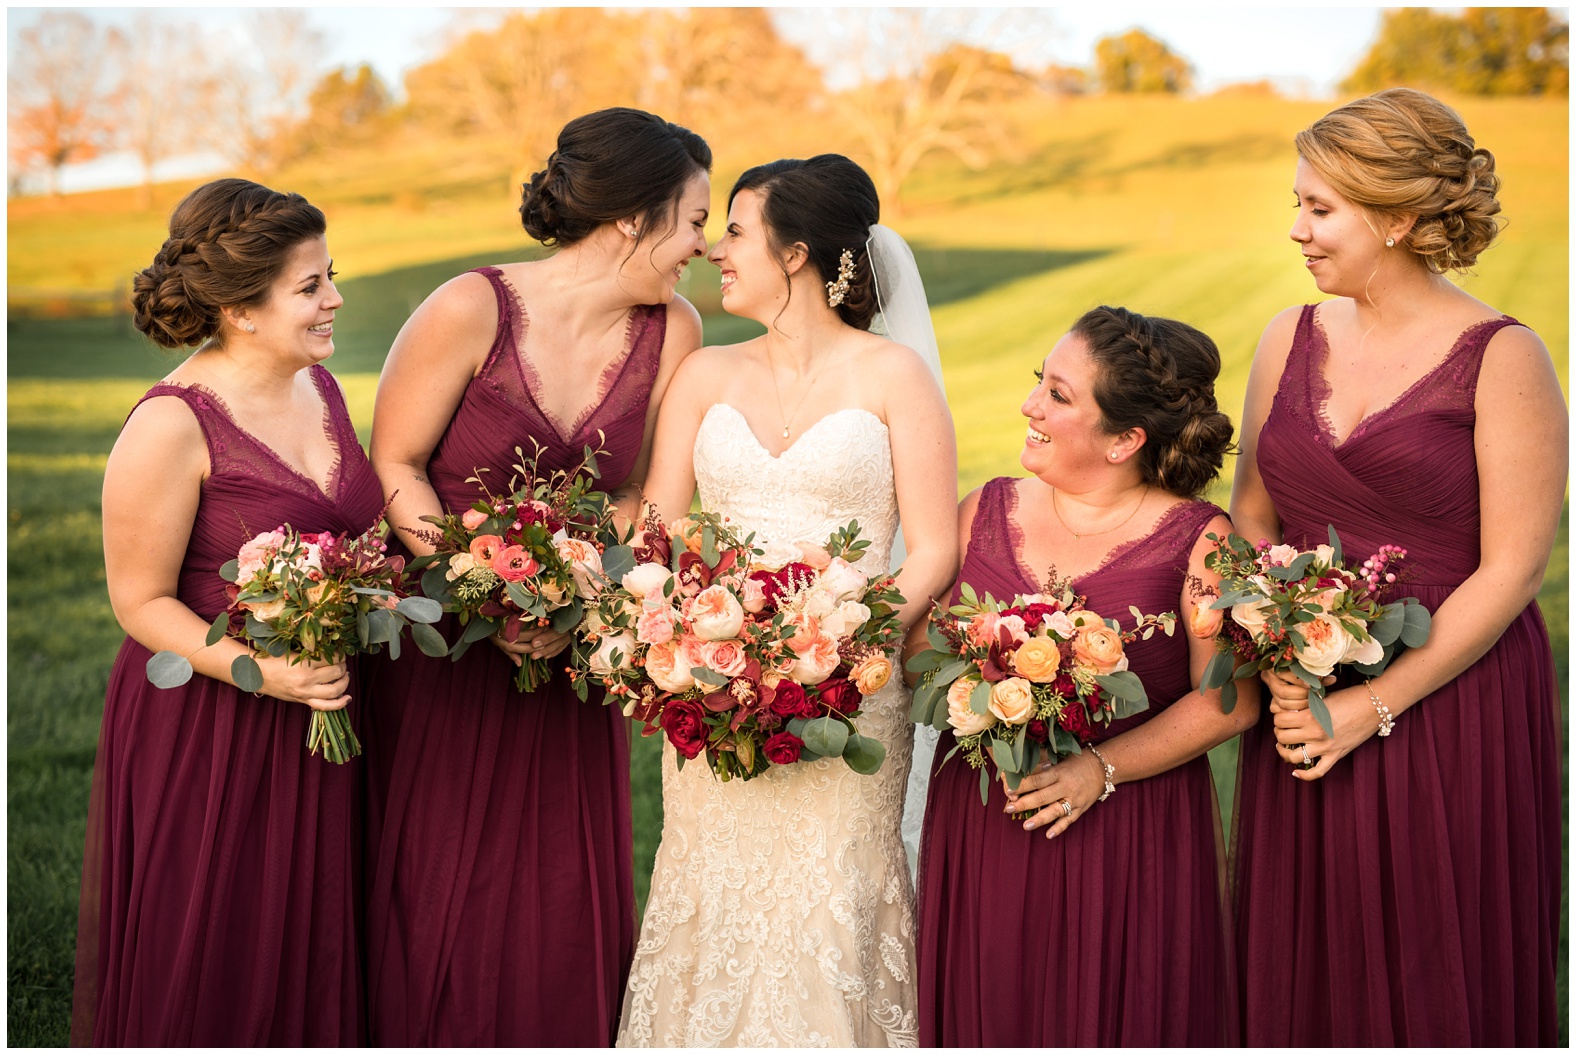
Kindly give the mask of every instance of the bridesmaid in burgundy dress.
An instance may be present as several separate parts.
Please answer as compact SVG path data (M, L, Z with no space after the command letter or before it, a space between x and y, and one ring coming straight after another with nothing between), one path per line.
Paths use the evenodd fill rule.
M369 820L368 979L371 1035L378 1045L605 1046L612 1041L635 936L627 721L597 695L581 703L562 670L533 694L515 691L511 676L523 655L554 656L568 644L568 636L535 629L511 644L496 637L452 661L407 650L399 661L376 664L378 711L369 717ZM416 553L430 548L408 535L422 515L464 509L479 493L468 479L484 468L490 487L505 487L520 449L541 445L540 470L572 469L602 432L601 482L609 488L643 479L657 405L677 365L700 341L699 314L674 290L689 259L704 252L711 151L696 134L641 111L612 108L566 124L544 169L524 188L521 212L526 232L559 251L542 261L483 268L446 282L412 315L392 348L379 386L371 451L405 544ZM459 630L447 619L440 627L452 642Z
M1132 643L1127 654L1151 701L1148 710L1088 733L1084 752L1027 776L1015 796L993 782L988 806L980 805L978 776L960 758L944 761L955 735L945 732L936 751L921 847L918 900L919 1038L921 1046L999 1046L1224 1045L1236 1040L1233 961L1224 896L1223 845L1207 752L1257 719L1257 685L1244 684L1235 711L1223 715L1218 692L1197 690L1220 621L1198 605L1188 577L1215 581L1203 564L1210 531L1224 536L1231 526L1217 506L1195 498L1218 473L1231 439L1231 421L1216 410L1213 386L1221 360L1208 336L1177 322L1101 306L1087 313L1049 353L1022 413L1031 420L1021 461L1033 477L993 479L959 506L964 562L957 581L1000 598L1037 591L1053 565L1099 613L1130 622L1129 605L1151 615L1176 610L1194 630ZM1031 808L1041 811L1020 824L1006 815Z
M364 1033L359 934L359 760L336 766L306 753L311 711L343 708L359 693L346 666L262 658L263 692L253 695L233 686L229 665L248 649L230 637L205 648L208 624L228 604L219 570L254 535L286 522L303 531L362 532L380 516L382 492L350 424L339 387L320 363L333 353L332 321L342 302L333 284L322 213L303 199L233 178L201 186L176 207L165 247L133 283L137 328L165 348L202 345L133 409L106 465L103 502L106 573L112 606L127 635L110 677L91 796L81 895L72 1043L99 1046L325 1046L362 1044ZM197 674L184 686L163 691L148 683L144 668L153 652L167 649L188 656Z
M1428 644L1402 653L1379 678L1341 677L1327 695L1335 736L1327 737L1307 708L1306 691L1271 678L1272 718L1243 736L1237 798L1235 878L1246 1042L1250 1045L1553 1045L1556 1041L1555 967L1561 892L1561 733L1550 644L1535 600L1557 530L1565 482L1567 414L1548 352L1531 331L1453 286L1442 273L1471 266L1497 233L1494 158L1474 143L1454 111L1421 92L1397 88L1340 107L1297 136L1295 240L1320 291L1338 298L1283 312L1264 331L1250 376L1232 512L1242 534L1304 547L1322 542L1333 523L1349 556L1366 555L1387 542L1408 549L1401 591L1419 598L1435 615Z

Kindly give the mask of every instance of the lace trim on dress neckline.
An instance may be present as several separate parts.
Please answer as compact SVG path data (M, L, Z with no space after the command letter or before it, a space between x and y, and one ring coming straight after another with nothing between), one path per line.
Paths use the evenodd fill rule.
M165 381L150 390L149 395L157 394L160 387L197 393L200 399L210 401L232 426L294 477L309 485L316 494L330 502L335 501L342 484L341 471L345 454L337 426L334 401L327 389L332 380L325 381L326 369L315 363L310 369L314 386L323 404L323 431L334 452L325 487L315 479L285 460L281 455L254 433L241 425L225 399L208 386L198 382L184 383Z
M1167 508L1154 522L1149 531L1142 535L1116 545L1091 569L1070 577L1071 583L1079 583L1111 568L1128 555L1158 536L1186 511L1204 503L1198 499L1185 499ZM1043 584L1051 569L1036 577L1024 561L1025 535L1016 518L1019 502L1017 482L1022 478L1003 478L1005 495L1002 499L1001 514L1014 566L1025 581L1036 589ZM1064 573L1059 573L1059 578L1070 578Z
M536 366L525 354L524 346L531 320L520 292L502 269L495 266L490 269L508 292L515 319L513 357L520 371L524 393L540 416L558 435L559 440L567 444L577 437L597 411L607 402L636 352L637 324L642 321L651 306L636 305L631 308L625 320L621 354L606 365L599 375L592 399L568 426L543 406L537 398L542 376Z
M1458 335L1444 357L1416 379L1394 398L1383 406L1363 416L1345 437L1337 440L1334 426L1328 415L1328 403L1333 390L1323 371L1331 351L1331 342L1314 304L1309 306L1308 316L1311 334L1306 352L1307 398L1316 433L1331 450L1338 450L1346 446L1372 424L1404 404L1473 345L1471 340L1481 328L1512 321L1510 316L1501 315L1471 324Z
M738 408L724 401L719 401L708 407L703 419L710 417L712 411L720 407L732 411L758 448L774 461L782 460L813 432L830 419L849 412L857 412L866 415L885 431L890 432L889 426L875 413L863 407L845 407L827 413L806 428L791 442L779 452L774 454L759 438L750 426L746 417Z

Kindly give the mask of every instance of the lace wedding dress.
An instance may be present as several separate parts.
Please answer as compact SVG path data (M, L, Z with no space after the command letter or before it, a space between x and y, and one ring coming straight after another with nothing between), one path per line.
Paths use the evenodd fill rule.
M664 745L662 766L664 827L623 1009L619 1046L913 1046L917 1040L913 889L900 830L912 748L909 695L896 674L885 688L865 699L858 729L886 745L886 758L876 775L859 775L838 758L774 768L749 781L719 782L700 758L678 771L672 747ZM704 416L695 444L695 470L703 508L720 512L772 542L820 541L855 518L871 545L859 565L871 574L887 569L897 510L887 427L863 409L844 409L819 420L776 459L763 449L736 408L717 403Z

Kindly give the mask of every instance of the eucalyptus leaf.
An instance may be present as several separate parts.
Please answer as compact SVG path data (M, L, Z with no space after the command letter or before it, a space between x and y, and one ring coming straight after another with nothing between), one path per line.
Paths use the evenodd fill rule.
M886 754L885 747L877 739L856 734L850 736L842 752L843 759L853 770L864 775L872 775L880 769Z
M442 617L443 611L439 603L427 597L419 596L411 596L400 599L397 603L395 611L413 623L428 624L436 623Z
M849 740L849 728L844 722L828 716L807 721L799 735L809 749L824 757L836 757L841 755Z
M248 612L245 618L246 633L251 638L258 641L270 639L277 636L275 630L266 623L256 618L252 613Z
M1400 639L1406 624L1405 607L1399 603L1384 606L1381 617L1368 626L1369 633L1382 645L1388 646Z
M707 667L697 666L690 669L691 676L698 682L715 687L722 687L728 685L728 679Z
M187 683L193 675L194 671L189 661L184 657L172 651L164 650L154 654L146 663L146 674L149 681L158 688L171 689Z
M1333 721L1325 701L1323 691L1309 693L1309 703L1312 714L1323 729L1326 737L1334 738Z
M367 613L358 611L356 615L356 628L357 638L361 649L365 650L369 643L370 624Z
M219 613L214 619L205 638L205 644L210 647L218 643L227 633L230 621L230 613L226 610Z
M552 630L559 633L567 633L581 623L584 612L582 603L575 601L553 611L550 617L550 625Z
M411 635L413 640L422 653L434 657L441 657L448 654L448 647L442 635L430 625L423 623L416 623L411 625Z
M1343 557L1343 553L1341 543L1333 524L1328 524L1328 535L1329 543L1333 551L1333 555L1331 561L1332 566L1338 567L1342 563Z
M237 583L239 576L239 564L238 559L231 559L222 565L219 571L220 576L226 581L232 583Z
M990 753L998 769L1005 772L1017 771L1012 742L998 739L991 735L987 740L990 749Z
M1147 707L1147 695L1140 679L1132 671L1119 671L1109 674L1096 676L1095 681L1109 696L1132 702L1141 702Z
M988 806L989 802L990 779L987 769L982 766L980 769L980 793L982 804Z
M437 601L441 604L451 603L453 598L446 572L445 566L440 564L434 564L423 573L420 580L422 592L429 598Z
M366 615L368 627L367 644L372 645L387 643L392 636L397 632L397 627L392 613L385 609L374 609Z
M913 692L910 720L916 724L926 725L930 723L933 711L941 694L940 688L932 683L923 683Z
M1220 700L1223 713L1229 714L1233 712L1237 701L1238 693L1235 681L1231 681L1220 687Z
M904 665L904 669L912 673L917 673L921 674L936 670L947 660L946 654L932 649L927 649L911 657Z
M1217 652L1209 661L1201 678L1201 688L1208 689L1220 688L1231 682L1234 665L1232 652Z
M1404 606L1404 624L1400 634L1401 641L1409 647L1417 648L1427 643L1431 631L1431 616L1428 610L1419 603L1411 603Z
M467 644L479 641L490 637L500 629L500 623L492 619L478 616L472 618L465 627L460 639L461 643Z
M968 660L956 659L942 666L936 671L935 682L939 685L948 685L971 669L972 664Z
M614 583L621 583L622 578L630 572L636 565L633 547L626 545L614 545L604 551L601 557L602 574Z
M255 693L262 691L264 680L260 667L254 658L248 655L242 655L236 657L231 666L231 673L232 679L236 686L243 691Z
M991 696L991 684L983 680L975 686L970 695L970 707L974 713L982 715L988 713L988 707Z
M715 569L721 558L717 545L715 529L709 522L702 527L702 539L700 555L708 568Z
M520 609L528 612L537 606L538 598L519 583L515 582L505 582L505 591L510 600Z
M400 657L401 645L399 633L393 632L388 641L388 654L391 659L396 660Z

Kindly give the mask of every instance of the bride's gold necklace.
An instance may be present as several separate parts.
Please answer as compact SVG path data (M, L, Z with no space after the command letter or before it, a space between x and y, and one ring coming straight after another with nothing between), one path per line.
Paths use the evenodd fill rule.
M766 352L768 357L769 369L773 382L781 418L783 422L782 438L786 440L790 435L791 420L798 414L824 367L829 355L824 358L822 363L818 365L803 393L791 416L784 411L780 388L775 371L775 364L768 346Z
M1080 533L1071 529L1061 515L1057 506L1055 488L1051 487L1051 500L1053 511L1059 523L1077 540L1086 537L1098 536L1118 530L1132 520L1147 498L1151 485L1146 485L1139 502L1129 514L1119 523L1111 527L1097 531L1087 531Z

